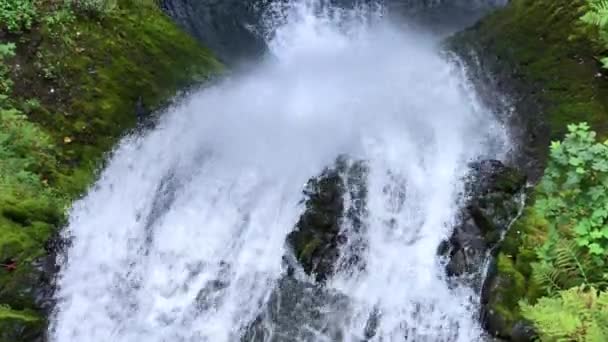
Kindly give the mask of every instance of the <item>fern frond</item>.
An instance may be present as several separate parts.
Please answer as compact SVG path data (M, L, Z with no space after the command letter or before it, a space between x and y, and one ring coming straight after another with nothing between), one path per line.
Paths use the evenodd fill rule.
M539 299L535 305L530 305L524 301L520 303L522 315L533 323L539 332L542 341L572 341L603 342L608 340L608 295L604 292L598 293L595 288L576 287L565 291L560 291L559 296L550 298L546 297Z
M608 271L608 266L600 267L594 263L590 256L580 249L575 241L560 237L552 243L549 251L544 256L542 261L532 265L533 271L532 277L535 283L545 290L549 295L553 295L560 291L582 285L596 288L602 290L608 288L608 279L604 276Z
M545 263L535 263L532 265L533 271L533 281L546 291L548 294L552 295L563 289L559 283L560 274L560 270L554 267L553 265Z
M581 19L585 22L589 24L598 26L602 28L608 26L608 0L592 0L589 5L589 10Z
M584 255L578 247L576 242L563 239L561 239L558 243L556 247L554 266L558 269L562 271L564 277L566 278L564 282L576 282L571 286L567 286L567 288L581 284L590 284L589 278L587 276L588 261L584 260Z

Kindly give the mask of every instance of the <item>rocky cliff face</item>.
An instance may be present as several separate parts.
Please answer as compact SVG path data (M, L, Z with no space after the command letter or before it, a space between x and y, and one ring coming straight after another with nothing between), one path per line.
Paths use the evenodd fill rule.
M288 3L288 0L160 0L161 8L187 31L212 50L224 62L231 65L249 62L263 55L266 51L266 44L264 33L263 17L265 12L270 6L282 3ZM506 0L386 0L382 2L389 8L388 12L398 16L408 16L413 20L419 21L435 30L443 31L463 27L493 8L506 4ZM363 3L375 3L375 0L325 0L346 8Z
M185 0L161 0L161 8L187 31L205 44L225 62L232 64L249 60L262 54L265 50L266 46L263 38L260 34L260 19L263 12L271 0L205 0L201 1Z
M472 27L457 34L448 40L447 46L467 62L482 98L492 107L509 107L513 115L509 116L508 123L512 128L514 139L520 149L520 164L534 180L542 174L550 140L560 138L570 122L588 121L602 136L607 133L608 103L606 76L595 57L600 50L589 39L590 33L586 32L579 19L584 12L585 0L512 0L509 5L485 17ZM499 102L506 97L508 101Z
M492 107L506 109L510 114L505 121L512 129L517 149L516 162L535 181L542 175L550 140L560 139L569 123L587 121L602 136L607 136L608 78L595 57L601 51L590 38L594 35L579 20L585 10L586 0L511 0L506 7L489 15L470 28L448 39L447 46L458 54L470 67L471 76L482 98ZM523 299L534 302L539 295L538 287L531 278L531 263L537 261L536 248L542 244L547 232L547 223L533 211L534 190L530 188L527 205L523 213L496 249L496 261L489 271L489 278L483 290L484 322L488 331L503 339L515 341L530 341L533 335L529 325L521 318L518 302Z

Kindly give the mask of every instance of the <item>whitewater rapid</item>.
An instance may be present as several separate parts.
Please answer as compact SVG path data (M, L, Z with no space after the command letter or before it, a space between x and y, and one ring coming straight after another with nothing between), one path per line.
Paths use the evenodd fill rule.
M372 341L474 341L482 339L477 317L477 296L470 288L449 286L436 251L440 243L449 236L459 204L468 162L478 158L500 158L507 148L508 138L504 129L477 100L459 64L440 53L439 38L388 22L380 6L342 10L313 1L291 1L267 15L269 58L245 71L193 92L163 114L155 129L125 137L115 150L95 185L73 206L64 235L70 242L57 283L57 307L51 318L50 340L56 342L88 342L241 341L249 325L263 312L278 282L287 273L282 258L290 253L285 241L303 211L302 188L340 155L367 162L367 193L363 233L365 270L341 270L324 285L347 300L345 311L331 314L343 341L362 341L371 314L378 319ZM318 331L309 338L267 336L267 341L330 341L335 338Z

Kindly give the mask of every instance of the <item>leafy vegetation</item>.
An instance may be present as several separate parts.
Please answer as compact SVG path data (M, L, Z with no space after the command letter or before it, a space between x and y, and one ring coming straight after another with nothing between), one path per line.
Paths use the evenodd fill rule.
M582 287L575 287L559 293L558 297L548 297L542 298L534 305L522 304L522 314L537 326L542 341L566 341L589 342L601 342L608 341L608 293Z
M608 142L596 143L596 133L589 130L589 126L585 122L577 125L568 125L569 132L562 143L554 142L551 147L549 162L543 178L540 184L540 195L536 202L536 207L540 214L545 216L551 223L550 227L556 235L563 231L562 227L567 227L568 231L573 233L573 238L579 246L596 258L597 263L601 265L608 254ZM549 253L556 247L549 245L541 251L544 259L550 259Z
M0 2L0 28L8 30L10 32L19 32L23 30L27 30L31 28L37 15L37 9L35 4L35 0L4 0Z
M7 100L13 84L12 80L8 77L9 69L6 64L5 60L15 55L15 44L11 43L0 43L0 104L2 104Z
M588 0L588 10L582 18L581 17L582 21L586 23L594 26L598 28L598 38L603 45L608 48L608 0ZM600 60L605 68L608 68L608 57L602 57Z
M535 324L543 341L606 341L608 337L608 292L608 199L608 142L598 142L595 134L586 123L568 125L568 133L562 142L552 142L549 161L543 177L536 191L536 198L532 211L545 219L547 232L544 242L536 251L536 262L532 263L532 279L544 295L532 306L526 300L520 303L522 316Z
M116 8L117 4L117 0L69 0L72 7L77 10L85 14L96 16L97 15L104 15L111 12Z

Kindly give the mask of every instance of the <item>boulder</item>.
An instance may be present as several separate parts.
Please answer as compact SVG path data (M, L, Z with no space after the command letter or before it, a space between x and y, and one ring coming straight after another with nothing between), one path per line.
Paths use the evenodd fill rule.
M542 293L541 288L533 281L531 264L537 261L536 249L546 237L547 231L546 223L542 218L538 217L531 207L527 207L508 232L499 247L496 259L490 266L481 295L482 312L481 317L482 322L487 331L494 335L510 341L528 342L535 341L536 335L532 325L521 317L519 305L519 300L525 300L533 303Z
M465 193L466 203L459 215L458 222L450 239L440 248L440 253L449 256L447 267L447 272L449 276L477 275L472 285L480 286L483 266L489 253L495 250L505 232L516 217L522 206L522 191L526 182L526 178L514 168L505 166L502 162L495 160L486 160L470 164L471 171L466 181Z
M345 340L341 329L349 309L349 301L345 296L334 291L329 290L318 284L314 284L289 276L285 276L280 280L272 293L266 306L266 310L252 322L240 341L257 342L308 341L325 340L340 341Z
M310 180L304 190L306 208L296 225L294 231L288 235L287 242L294 254L295 258L306 274L314 277L316 281L323 282L335 271L342 246L349 246L349 257L345 262L344 267L362 267L356 251L362 249L363 240L356 240L363 228L361 219L364 214L365 203L365 195L364 178L367 171L365 164L359 161L354 162L342 157L337 160L335 167L325 169L319 176ZM349 220L349 232L343 231L341 223L345 220ZM349 196L349 205L345 204L345 194Z

